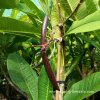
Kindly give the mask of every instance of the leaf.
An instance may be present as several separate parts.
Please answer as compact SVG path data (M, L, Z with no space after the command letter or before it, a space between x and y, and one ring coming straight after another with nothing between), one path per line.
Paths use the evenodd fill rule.
M3 14L4 12L4 9L0 9L0 18Z
M9 32L13 34L15 33L15 35L22 35L31 36L29 35L33 36L31 35L35 36L37 34L34 34L39 32L37 28L32 25L28 23L24 22L9 18L5 17L0 17L0 33L5 32L5 33L9 33Z
M85 51L87 50L83 50L83 51L79 56L74 59L74 61L66 73L66 77L70 74L79 63L83 56Z
M71 89L67 91L64 97L64 100L76 100L74 99L78 100L82 100L87 97L99 91L100 91L100 72L95 72L97 73L94 73L90 75L82 80L78 82L71 86L73 87L69 88Z
M75 15L77 21L78 18L78 20L82 19L88 15L89 15L87 10L88 10L86 6L86 1L84 0L84 1L80 6L78 10Z
M96 37L99 41L100 43L100 30L96 30L98 31L94 31L94 33Z
M78 20L81 19L94 12L97 10L96 4L94 3L97 3L97 0L84 0L84 2L82 2L82 3L74 14L72 18L74 18L74 20ZM79 2L83 0L60 0L60 2L62 6L65 11L67 17L75 10Z
M73 9L71 9L71 5L69 4L68 0L60 0L60 2L62 6L63 10L64 8L65 14L66 12L68 16L70 13L71 13Z
M17 9L27 14L32 21L35 26L36 26L37 22L36 24L36 19L40 20L39 19L37 14L37 17L34 12L24 3L20 3L17 5ZM34 22L35 22L35 23L34 24Z
M0 46L5 49L10 46L10 43L11 45L14 41L15 37L14 35L3 34L0 34ZM10 48L10 50L11 50L11 49Z
M53 2L52 0L39 0L39 2L41 6L41 7L46 14L50 14L51 10L52 10Z
M28 8L29 8L33 15L38 17L42 20L44 16L44 14L34 3L30 0L20 0L25 4L26 4ZM20 10L22 10L21 8Z
M100 49L100 44L97 40L93 40L84 35L80 36L79 34L79 37L84 41L85 41L90 44L97 48L99 51Z
M80 1L81 0L60 0L61 4L63 7L63 8L65 11L67 17L75 10ZM76 13L75 11L75 14L71 17L75 20L76 18L77 20L80 19L84 18L87 14L87 11L85 2L83 2L79 8L78 8Z
M98 0L86 0L86 3L87 13L90 14L96 11L97 10L95 2Z
M30 99L28 100L38 100L38 79L36 74L33 70L29 65L22 57L15 53L13 53L9 55L7 61L7 66L8 72L13 83L17 86L23 91L26 92Z
M3 8L8 8L6 9L11 8L15 8L17 4L19 1L20 0L0 0L0 9Z
M96 11L95 13L91 14L83 19L78 21L73 22L72 26L71 26L67 32L67 34L78 33L83 32L87 32L96 30L100 29L100 11Z
M41 70L38 82L38 95L39 93L38 97L39 95L39 100L52 100L53 89L52 85L47 76L44 66L43 66Z
M41 24L44 17L44 12L39 9L31 0L22 0L22 3L20 3L17 5L17 9L27 14L28 16L32 21L35 27L39 27L37 28L41 29L39 28Z
M97 2L97 0L84 0L84 2L83 2L78 10L76 15L77 19L82 19L88 15L95 12L97 9L95 2L96 4Z
M12 9L11 13L10 18L16 18L17 16L20 12L19 10Z
M30 0L20 0L27 5L30 9L36 11L34 12L38 13L38 11L40 11L34 3Z

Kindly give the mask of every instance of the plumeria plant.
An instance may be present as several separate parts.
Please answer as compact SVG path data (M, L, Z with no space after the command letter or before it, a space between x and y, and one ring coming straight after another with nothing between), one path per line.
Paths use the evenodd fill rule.
M100 0L0 0L0 99L2 95L8 100L99 100L100 96L100 37Z

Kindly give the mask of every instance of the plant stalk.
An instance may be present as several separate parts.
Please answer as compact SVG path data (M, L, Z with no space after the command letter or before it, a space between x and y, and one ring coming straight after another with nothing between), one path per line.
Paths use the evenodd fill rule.
M64 58L62 57L65 57L61 55L63 55L63 48L62 41L62 37L64 33L63 32L63 25L60 23L62 23L61 12L60 8L60 4L59 0L56 0L58 7L58 20L59 18L58 22L59 20L58 25L59 29L58 36L59 42L58 40L57 47L58 51L57 56L57 76L56 77L57 81L58 81L62 80L60 81L64 80L64 76L63 78L64 74L63 72L64 72L63 68L64 64L63 61L64 63ZM62 95L64 88L64 83L63 85L61 84L58 86L60 87L60 91L56 91L55 100L63 100L63 93Z

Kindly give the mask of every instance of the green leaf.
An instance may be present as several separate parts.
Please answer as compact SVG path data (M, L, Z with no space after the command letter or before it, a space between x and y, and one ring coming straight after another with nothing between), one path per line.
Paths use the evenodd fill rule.
M99 41L95 40L93 40L84 35L80 35L82 36L79 35L79 37L84 41L85 41L90 44L97 48L99 51L100 49L100 45Z
M20 0L25 3L29 8L37 13L39 12L37 11L40 11L34 3L30 0Z
M27 14L32 21L34 25L34 26L39 28L41 24L44 17L44 12L39 9L32 1L28 0L22 0L22 3L20 3L17 5L17 9Z
M66 73L66 77L70 74L79 63L82 58L84 54L85 50L79 55L79 56L74 59L74 61Z
M95 2L96 4L97 2L97 0L84 0L84 1L79 8L76 15L77 17L77 19L82 19L88 15L95 12L97 9Z
M90 75L82 80L76 83L70 88L68 92L67 91L64 97L64 100L76 100L74 99L78 100L82 100L87 97L99 91L100 91L100 72L95 72L97 73L94 73Z
M96 30L98 31L94 31L94 33L96 37L99 41L100 43L100 30Z
M53 2L52 0L39 0L39 2L41 6L41 7L46 14L50 14L51 10L52 10Z
M15 36L13 35L4 34L0 34L0 45L2 48L6 48L10 46L10 44L12 44L14 42ZM10 48L10 50L11 50L11 49Z
M71 9L71 6L69 0L60 0L60 4L61 3L63 10L64 8L65 14L66 12L68 16L72 11L74 9Z
M30 10L34 16L38 16L40 19L43 19L44 16L44 13L31 0L21 0L23 3L27 5L27 6ZM20 10L23 10L23 9L20 9ZM25 8L24 8L25 9Z
M20 0L0 0L0 9L3 8L8 8L6 9L11 8L15 8L17 4L19 1Z
M90 14L96 11L97 10L95 2L98 0L86 0L86 3L87 13Z
M84 2L82 2L82 3L72 17L73 18L75 19L73 20L78 20L83 18L92 13L96 11L97 9L96 5L98 5L94 3L97 3L97 0L84 0ZM64 10L65 10L66 16L67 17L75 10L80 1L81 0L60 0L60 2Z
M32 25L28 23L24 22L9 18L5 17L0 17L0 32L3 33L1 32L9 33L9 32L13 34L15 33L15 35L22 35L31 36L29 35L34 36L38 34L34 34L39 32L39 30L37 28Z
M17 5L17 9L27 14L32 21L35 26L37 26L36 19L38 19L39 21L38 15L34 15L37 13L35 13L24 3L20 3Z
M78 10L75 15L76 17L76 21L78 18L78 20L82 19L88 15L89 15L87 10L88 10L86 6L86 1L84 0L84 1L80 6Z
M67 34L78 33L83 32L87 32L96 30L100 29L100 11L96 11L95 13L91 14L83 19L78 21L73 22L72 26L70 28L67 32Z
M12 8L10 17L12 18L16 18L20 12L21 11L13 9Z
M39 100L52 100L53 88L51 82L49 80L45 70L44 65L41 70L38 82L38 92Z
M33 70L29 65L22 57L15 53L13 53L9 55L7 61L7 66L8 72L13 83L17 86L23 91L27 93L27 94L30 99L28 100L38 100L38 79L36 74Z
M62 6L65 11L66 16L68 17L76 8L80 1L81 0L60 0ZM71 17L75 20L76 18L76 20L84 18L87 14L87 10L85 2L83 2L79 8L78 8L76 13L75 11L75 14Z
M3 14L4 12L4 9L0 9L0 18Z

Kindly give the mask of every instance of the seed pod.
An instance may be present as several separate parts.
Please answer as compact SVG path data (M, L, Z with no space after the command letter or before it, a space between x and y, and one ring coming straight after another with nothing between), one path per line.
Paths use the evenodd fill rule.
M46 15L43 22L41 36L41 46L42 44L41 50L42 58L45 69L50 80L52 84L55 89L55 90L59 90L59 87L56 80L51 68L47 57L46 54L46 48L44 44L46 44L46 32L48 21L48 16Z

